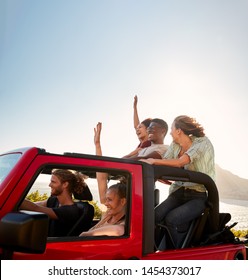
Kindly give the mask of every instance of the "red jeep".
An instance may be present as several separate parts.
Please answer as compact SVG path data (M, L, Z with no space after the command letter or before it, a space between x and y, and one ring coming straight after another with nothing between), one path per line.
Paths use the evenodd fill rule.
M72 153L58 154L47 153L44 149L34 148L26 148L13 151L0 155L0 253L1 259L65 259L73 260L78 259L130 259L159 260L168 259L173 260L178 259L182 260L203 259L246 259L246 250L244 245L233 237L229 228L226 224L230 218L230 214L220 214L218 192L214 181L207 175L178 168L173 168L158 166L152 166L142 162L132 160ZM54 168L75 170L87 175L89 188L96 187L96 172L104 172L109 174L110 183L124 178L128 185L127 202L127 212L125 224L125 235L117 237L106 236L90 237L80 237L70 232L67 236L59 237L47 237L48 223L48 218L45 214L25 211L19 211L19 207L24 198L37 187L37 183L41 178L50 177L51 172ZM208 203L204 212L199 218L193 221L181 249L173 249L157 250L154 245L154 207L158 202L157 190L155 190L157 180L169 181L178 180L204 184L208 191ZM92 220L92 225L98 221Z

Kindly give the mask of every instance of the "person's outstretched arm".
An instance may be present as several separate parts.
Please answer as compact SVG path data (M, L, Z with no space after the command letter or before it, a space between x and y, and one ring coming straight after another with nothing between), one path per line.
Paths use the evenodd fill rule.
M105 202L105 197L107 189L107 181L108 175L107 173L97 172L96 174L98 185L98 189L100 201L100 203L104 204ZM100 139L101 135L102 123L100 122L99 121L97 125L94 129L94 137L95 151L96 155L101 156L102 156L101 142Z
M25 199L20 206L20 210L27 210L31 211L40 212L47 214L51 219L58 219L57 215L55 213L52 208L42 206L38 204Z
M140 124L139 116L138 115L138 110L137 108L138 98L136 94L134 98L133 109L133 121L134 129L136 130L138 125Z

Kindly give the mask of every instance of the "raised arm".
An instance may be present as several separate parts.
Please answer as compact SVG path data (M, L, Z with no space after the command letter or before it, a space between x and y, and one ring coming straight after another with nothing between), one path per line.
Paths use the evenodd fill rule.
M134 129L136 130L138 125L140 124L139 116L138 115L138 111L137 107L138 99L137 95L135 95L133 105L133 121Z
M100 200L100 203L104 204L105 202L105 197L107 189L107 183L108 175L107 173L97 172L96 175L97 179L99 196ZM101 135L102 123L100 122L99 121L97 125L94 129L94 139L95 149L96 155L101 156L102 156L102 152L100 139Z
M95 151L96 155L101 156L102 156L102 152L100 140L102 125L102 123L100 122L98 122L96 127L94 129L94 137Z

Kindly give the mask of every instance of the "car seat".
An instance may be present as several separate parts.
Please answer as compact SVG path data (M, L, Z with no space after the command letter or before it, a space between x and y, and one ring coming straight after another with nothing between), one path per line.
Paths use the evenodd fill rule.
M79 208L81 213L80 217L76 222L69 232L68 232L67 236L77 236L84 231L88 231L91 228L94 215L94 206L89 203L85 201L78 201L80 202L76 202L77 207Z

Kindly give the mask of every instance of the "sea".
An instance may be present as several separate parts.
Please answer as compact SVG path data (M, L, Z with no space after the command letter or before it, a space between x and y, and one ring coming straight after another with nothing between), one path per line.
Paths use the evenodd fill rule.
M226 199L222 199L220 202L220 212L223 213L230 213L232 218L231 217L231 221L227 224L229 225L235 222L237 222L237 225L233 228L236 230L248 230L248 201L246 200L240 200Z

